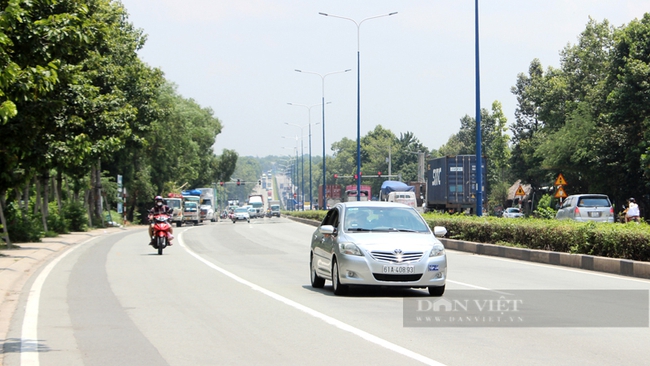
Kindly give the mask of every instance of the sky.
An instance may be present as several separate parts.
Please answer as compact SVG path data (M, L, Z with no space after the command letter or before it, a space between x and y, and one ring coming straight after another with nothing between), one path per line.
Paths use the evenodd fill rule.
M147 42L139 54L144 62L163 71L167 80L176 84L178 93L211 109L224 126L213 147L218 156L224 149L233 149L241 156L294 155L301 142L307 155L311 139L312 155L323 156L323 112L319 103L325 98L325 146L327 155L332 155L331 144L345 137L356 140L359 108L361 137L380 125L399 135L411 131L428 149L437 149L459 130L461 117L476 115L475 42L475 1L465 0L122 0L132 23L147 35ZM650 0L500 0L479 2L480 106L488 111L495 100L500 102L509 124L514 122L516 99L511 90L519 73L526 73L532 60L538 58L544 67L559 67L561 50L569 44L576 44L590 17L600 22L606 19L614 26L620 27L650 11ZM395 15L363 20L397 11ZM357 93L357 75L361 89Z

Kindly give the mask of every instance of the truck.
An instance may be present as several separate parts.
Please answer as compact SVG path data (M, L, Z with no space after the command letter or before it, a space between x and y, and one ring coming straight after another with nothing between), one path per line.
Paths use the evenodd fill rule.
M448 156L434 159L427 161L427 178L426 199L424 205L424 211L437 211L460 212L465 211L474 212L476 205L477 182L476 165L476 155L458 155L456 156ZM481 187L483 200L482 204L485 205L486 200L485 187L487 181L486 160L483 156L482 161L482 176L483 186Z
M254 207L256 211L257 215L257 217L263 217L265 213L265 211L264 196L260 194L256 194L252 195L249 195L248 200L248 205L250 205Z
M270 202L269 200L270 212L270 216L272 217L277 216L275 217L280 217L280 201L278 200L271 200Z
M172 222L178 227L182 226L183 220L183 205L182 196L179 194L170 193L167 198L164 199L165 204L172 209Z
M214 188L207 187L205 188L198 188L194 189L201 192L199 205L201 220L209 220L212 222L218 221L218 213L216 209L215 190Z
M357 185L347 185L345 190L345 194L347 201L357 201ZM370 201L372 196L371 191L371 185L360 185L360 201Z
M415 194L415 188L406 184L402 182L396 181L383 181L380 191L380 201L396 202L405 204L411 207L417 207L417 202Z

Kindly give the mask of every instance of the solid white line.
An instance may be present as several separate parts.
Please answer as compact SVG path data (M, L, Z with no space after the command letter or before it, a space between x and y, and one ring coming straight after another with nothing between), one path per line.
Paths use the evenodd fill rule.
M38 366L40 363L39 357L38 326L38 321L40 298L42 288L45 281L55 266L65 257L78 248L97 238L91 238L77 245L71 247L64 252L49 263L38 276L32 285L27 300L21 333L20 358L20 362L21 366Z
M208 261L197 254L184 244L181 233L178 238L179 244L191 255L211 268L252 289L303 312L347 332L351 333L370 342L392 351L428 365L445 366L443 364L378 337L333 318L308 307L291 300L248 281Z

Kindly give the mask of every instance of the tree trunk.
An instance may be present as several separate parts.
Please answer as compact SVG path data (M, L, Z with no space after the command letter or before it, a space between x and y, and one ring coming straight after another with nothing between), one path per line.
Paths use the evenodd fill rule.
M42 218L42 222L45 233L48 231L47 223L47 219L49 215L49 175L46 171L42 177L43 194L41 214Z
M59 212L60 216L62 212L62 178L62 174L60 170L57 170L56 179L54 180L53 178L53 184L55 187L55 194L57 202Z
M34 179L35 188L36 192L35 202L33 215L36 216L41 210L41 191L40 182L37 176L35 176Z
M27 220L27 213L29 209L29 201L30 187L30 183L26 181L23 190L23 206L21 212L23 221Z
M101 218L103 223L103 213L102 194L101 171L101 159L98 159L96 168L95 173L95 188L94 197L96 201L95 210L97 217Z
M87 189L84 195L84 206L86 207L88 216L88 223L89 227L92 227L93 223L92 218L92 210L91 199L92 189Z
M2 224L3 230L3 234L7 247L7 249L12 249L12 245L9 236L6 219L4 214L5 200L5 191L0 191L0 223Z

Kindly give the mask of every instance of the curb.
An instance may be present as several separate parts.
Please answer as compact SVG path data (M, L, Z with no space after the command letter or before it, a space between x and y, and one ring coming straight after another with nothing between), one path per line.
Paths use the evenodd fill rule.
M594 256L590 255L548 251L532 249L527 249L472 242L443 238L437 238L442 242L446 249L454 250L472 253L480 255L486 255L533 262L555 265L633 277L650 279L650 262L646 262L623 259Z
M576 254L510 247L492 244L480 243L444 238L437 238L442 242L446 249L472 253L480 255L485 255L545 264L556 265L580 269L646 279L650 279L650 262L637 261L633 260L603 257L581 254ZM316 227L320 225L319 221L289 216L284 216L292 220Z

